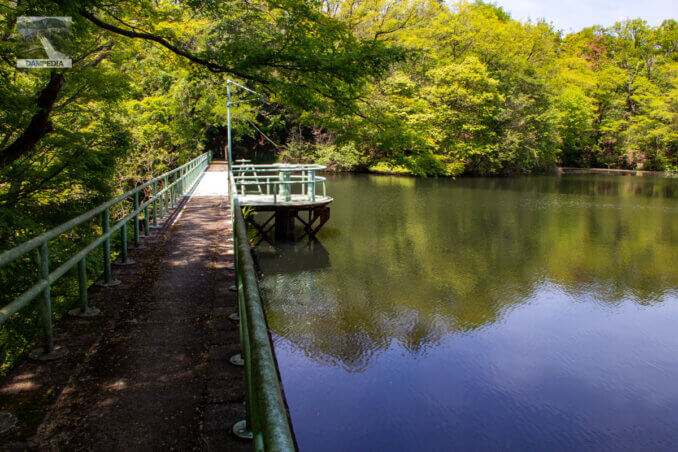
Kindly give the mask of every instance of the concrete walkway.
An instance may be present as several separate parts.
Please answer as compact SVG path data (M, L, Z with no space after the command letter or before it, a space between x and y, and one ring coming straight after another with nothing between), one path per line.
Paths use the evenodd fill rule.
M79 361L34 436L28 443L31 448L62 450L250 450L251 445L234 438L229 431L233 423L245 416L243 370L228 364L228 358L239 351L238 325L227 318L235 309L235 297L227 290L233 283L233 271L226 269L233 261L229 202L227 198L226 172L223 163L213 163L164 228L156 232L156 249L138 250L131 256L139 261L145 253L155 253L155 258L120 270L114 277L125 280L125 272L136 279L128 284L126 296L112 290L100 297L102 304L110 303L123 306Z

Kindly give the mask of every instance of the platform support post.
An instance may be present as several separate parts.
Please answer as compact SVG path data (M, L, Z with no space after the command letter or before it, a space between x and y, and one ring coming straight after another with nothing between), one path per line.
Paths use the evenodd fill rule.
M275 241L294 241L295 219L295 212L289 208L280 207L275 210Z

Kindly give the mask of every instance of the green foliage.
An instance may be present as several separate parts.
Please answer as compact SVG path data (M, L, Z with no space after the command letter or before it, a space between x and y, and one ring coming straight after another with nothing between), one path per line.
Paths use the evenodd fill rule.
M499 7L482 1L456 3L450 6L436 0L237 1L182 1L125 0L118 2L33 0L25 2L5 2L0 10L0 251L8 249L208 149L223 156L226 121L226 81L229 77L264 94L262 100L236 90L234 99L250 101L233 106L234 156L322 163L335 171L371 170L420 176L497 175L539 172L560 165L676 170L678 166L678 23L671 19L654 28L639 20L629 20L607 28L594 27L564 36L545 23L520 23ZM19 70L14 66L18 48L14 31L17 16L73 16L73 34L68 44L74 67L67 71ZM0 333L6 359L14 360L36 338L32 312L5 325ZM8 300L30 281L29 262L0 269L0 289ZM280 149L269 147L249 121L255 122L274 141L287 144ZM57 260L67 252L55 243L53 253ZM53 103L43 101L51 92ZM97 234L94 228L82 236Z
M556 165L656 169L666 169L676 164L678 111L676 104L677 23L670 19L654 29L641 20L630 20L605 29L596 26L564 37L544 22L524 24L514 20L501 8L482 2L460 2L448 8L437 2L376 1L338 2L332 14L347 21L354 33L383 41L387 45L404 46L410 49L410 59L394 64L384 78L373 82L358 114L345 116L319 111L306 111L294 119L311 128L325 131L309 141L318 144L351 141L368 166L384 171L388 168L417 175L468 174L493 175L544 171ZM454 170L440 169L431 155L454 165ZM305 159L318 161L315 148L311 145Z
M319 146L316 150L316 162L327 166L330 171L353 171L364 167L363 157L356 149L354 143L350 143L342 145L329 145Z
M265 94L270 111L257 119L272 127L285 128L278 118L298 111L355 112L359 95L394 62L404 60L404 49L354 35L344 21L326 15L320 3L301 0L212 2L122 1L118 2L33 0L25 2L5 2L0 9L0 252L27 240L158 174L201 154L207 147L223 153L226 118L226 79L233 78ZM17 16L73 16L73 33L68 44L74 67L68 70L20 70L15 67L17 44L14 32ZM5 370L41 336L34 304L5 323L0 331L0 348ZM35 282L36 264L30 259L0 269L0 305L5 305ZM254 133L245 119L256 119L258 104L240 104L234 108L235 142L240 143ZM67 277L53 288L56 319L74 302L72 278ZM55 263L71 254L62 244L76 243L72 234L50 243L50 253ZM82 235L82 239L96 237L95 227ZM89 274L96 277L101 269L93 266ZM280 105L285 105L285 113L276 112ZM113 220L124 213L120 208ZM101 261L93 254L92 262Z
M338 172L356 171L366 169L366 163L363 155L359 153L353 143L339 144L316 144L291 140L280 153L281 160L285 162L296 163L314 163L325 165L329 171Z

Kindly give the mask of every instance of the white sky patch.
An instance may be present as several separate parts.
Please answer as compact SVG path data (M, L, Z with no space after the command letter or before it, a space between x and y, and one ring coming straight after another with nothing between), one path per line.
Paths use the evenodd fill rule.
M610 26L616 22L628 19L642 18L653 26L657 26L665 19L678 19L678 0L645 0L641 2L633 0L494 0L498 6L502 7L509 12L513 18L522 21L543 19L565 32L578 31L583 28L595 25Z

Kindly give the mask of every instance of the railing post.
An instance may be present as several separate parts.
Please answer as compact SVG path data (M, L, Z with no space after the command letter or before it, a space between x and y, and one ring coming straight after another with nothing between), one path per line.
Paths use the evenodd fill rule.
M290 174L287 170L283 170L279 172L279 179L281 182L279 188L280 195L285 202L290 201L291 197L291 193L290 184L287 182L290 181Z
M144 236L147 238L151 236L150 230L149 211L149 205L146 205L144 209Z
M45 353L50 353L54 350L52 320L51 299L51 290L49 282L42 292L42 299L41 310L43 326L45 337L44 349ZM48 281L49 277L49 266L48 243L46 242L40 246L38 250L40 258L41 270L41 276L43 280Z
M168 179L167 203L167 210L169 210L173 208L173 195L174 185L172 185L171 179Z
M311 172L309 171L304 171L303 176L303 181L306 182L302 184L303 192L306 198L310 195L312 189L311 186Z
M96 284L106 287L120 284L121 281L111 278L111 251L109 229L110 231L109 214L109 208L106 208L102 214L102 223L103 235L105 238L103 245L103 250L104 278L103 282L99 282Z
M135 263L135 261L128 257L128 247L127 228L127 224L128 223L124 222L120 230L121 242L121 259L115 262L116 265L130 265Z
M69 315L77 317L84 317L84 318L96 316L100 314L100 310L96 308L88 306L87 277L87 270L86 268L87 258L86 256L79 261L77 269L78 271L79 293L79 307L68 311Z
M106 237L104 243L104 247L103 251L104 255L104 282L108 284L111 280L111 270L110 247L110 237ZM102 214L102 225L103 235L107 235L109 231L110 227L109 218L110 213L107 207Z
M164 184L165 190L163 194L163 200L165 213L169 210L168 203L168 199L169 193L171 189L169 187L169 181L168 176L164 176Z
M155 180L152 184L153 202L153 225L154 227L158 227L157 221L158 219L158 210L157 189L157 183Z
M38 249L40 264L41 279L47 283L46 287L42 290L42 298L40 307L42 323L44 334L44 346L34 350L29 354L29 358L43 361L59 359L67 354L68 350L64 347L55 347L53 337L52 313L51 300L51 290L49 280L49 263L48 242L44 241Z
M159 195L159 199L157 200L159 208L159 218L162 220L164 216L164 204L163 206L164 198L164 192Z
M140 240L139 237L140 233L139 216L138 211L134 217L134 236L133 234L135 248L139 248L140 244ZM139 209L139 192L137 191L134 195L134 203L133 207L135 212Z
M85 257L78 262L78 273L79 289L80 311L82 314L88 310L87 273L87 257Z
M175 207L177 201L178 181L178 174L176 171L174 174L174 178L172 192L172 207Z
M122 226L120 231L121 241L121 253L122 263L128 263L128 254L127 231L127 223L125 222Z
M125 222L120 229L120 259L114 262L115 265L131 265L135 263L133 259L130 259L128 255L127 242L127 222Z
M312 175L312 181L311 185L312 193L312 201L315 202L316 198L316 171L314 170L311 171Z

